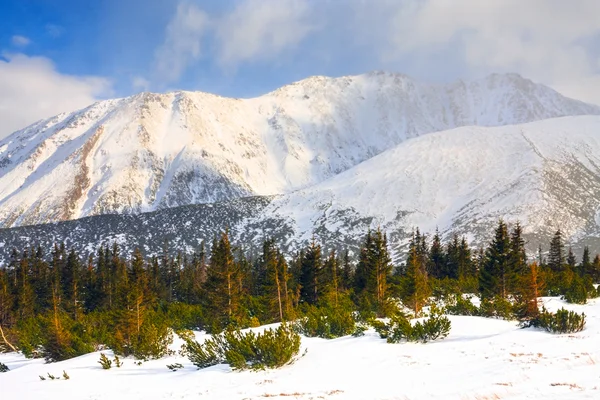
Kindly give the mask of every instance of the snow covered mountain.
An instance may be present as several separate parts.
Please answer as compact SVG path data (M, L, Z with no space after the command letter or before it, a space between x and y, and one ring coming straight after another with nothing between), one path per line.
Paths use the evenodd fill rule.
M315 230L327 241L334 241L340 237L360 238L368 228L381 227L393 235L392 242L399 246L413 228L418 227L427 232L432 232L437 228L444 234L456 233L469 235L473 243L482 244L501 218L510 222L521 221L534 250L540 242L545 243L559 227L570 241L590 244L600 252L600 116L578 116L551 119L525 124L497 127L465 127L434 133L409 140L330 179L312 187L275 198L255 219L279 217L282 225L290 226L296 239L308 241Z
M272 235L287 252L310 240L312 235L328 247L353 247L361 243L367 229L380 227L386 231L396 260L400 260L408 238L415 227L431 234L437 227L446 238L454 233L467 235L472 246L486 244L499 218L511 223L519 221L524 225L528 249L533 255L539 243L546 248L552 235L560 228L579 256L583 245L589 245L594 253L600 252L600 116L577 116L544 120L531 123L498 127L463 127L413 138L317 185L283 195L253 197L218 203L187 206L134 215L106 215L59 223L0 230L0 248L5 260L10 249L40 244L47 247L60 240L85 252L94 251L100 243L119 242L128 253L138 246L148 254L160 254L166 237L174 249L191 253L204 239L209 243L220 230L229 227L234 242L259 249L263 239Z
M135 213L191 204L226 201L246 196L286 194L305 189L272 206L278 211L305 195L322 202L326 192L358 172L377 167L378 159L351 173L349 169L393 147L424 134L468 125L493 126L516 124L569 115L600 114L600 108L564 97L547 87L536 84L515 74L489 76L481 80L443 85L422 84L403 75L376 72L364 75L339 78L313 77L284 87L255 99L230 99L200 92L144 93L127 98L99 102L83 110L41 121L0 141L0 227L10 227L66 220L107 213ZM381 157L403 157L414 152L411 162L424 161L433 169L442 154L431 153L427 147L436 143L414 141L408 148ZM476 136L481 130L469 128L469 139L453 133L446 134L464 145L489 145L488 154L495 148ZM530 148L526 139L508 145L516 153ZM441 134L428 139L444 142ZM438 190L454 188L445 182ZM345 171L337 180L325 182ZM415 206L407 203L406 210L412 210ZM438 203L427 207L447 207ZM429 210L421 214L434 216Z

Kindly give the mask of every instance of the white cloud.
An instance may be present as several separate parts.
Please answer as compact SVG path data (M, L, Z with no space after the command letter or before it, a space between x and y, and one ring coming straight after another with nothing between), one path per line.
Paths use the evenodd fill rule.
M217 35L219 52L218 56L220 64L227 67L233 67L242 62L249 62L259 60L272 60L283 52L298 45L315 27L310 19L312 8L306 0L244 0L230 13L222 18L217 25Z
M112 94L110 82L103 78L65 75L58 72L51 60L43 57L31 57L21 54L4 54L0 61L0 126L0 139L14 131L22 128L40 119L50 117L59 113L73 110L84 107L96 101L98 97Z
M593 0L345 0L237 0L221 14L208 14L190 0L183 0L167 28L165 41L158 51L156 69L163 83L177 83L184 72L202 57L226 70L235 70L245 64L286 64L297 61L313 73L325 70L389 69L415 75L424 80L453 80L460 77L471 78L495 72L516 72L535 81L547 84L569 96L600 104L600 46L592 47L600 42L600 1Z
M164 42L157 50L155 56L155 65L156 71L160 79L167 82L174 82L178 80L190 64L199 58L201 54L201 43L203 36L210 27L210 21L208 15L194 4L187 1L183 1L178 5L176 13L166 28L166 34Z
M600 104L600 76L595 65L596 57L582 45L582 41L594 35L600 34L600 2L593 0L579 0L568 2L557 0L433 0L400 2L388 23L391 40L381 48L382 58L388 61L394 57L407 55L425 57L440 47L458 43L457 56L464 56L463 62L471 72L481 72L512 71L553 86L568 95Z
M183 0L178 6L175 14L166 27L165 38L155 55L155 69L159 79L165 82L176 82L191 65L208 52L201 47L207 34L216 40L209 50L222 68L235 69L241 62L269 61L279 56L285 51L299 44L314 28L309 19L312 8L307 0L241 0L230 12L220 15L209 15L189 0Z
M150 82L145 78L140 76L134 76L131 83L134 90L139 91L148 91L150 86Z
M28 38L24 36L18 35L14 35L11 40L13 45L20 47L24 47L30 44L31 42L32 41Z

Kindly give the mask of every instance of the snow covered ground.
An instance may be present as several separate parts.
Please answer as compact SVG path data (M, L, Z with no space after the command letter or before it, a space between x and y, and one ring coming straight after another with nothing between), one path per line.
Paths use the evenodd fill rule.
M544 298L545 306L552 311L563 307L587 314L586 330L572 335L553 335L537 329L519 329L514 322L474 317L452 316L452 331L445 340L426 344L388 344L371 331L361 338L346 337L333 340L302 338L302 351L309 351L292 365L276 370L257 372L233 372L226 366L217 366L199 371L184 358L177 356L136 365L132 359L125 359L123 367L103 370L98 363L99 352L55 364L46 364L41 360L27 360L17 354L1 354L0 360L10 367L11 371L0 375L0 399L78 399L295 399L596 399L600 396L600 300L592 300L586 306L569 305L555 298ZM64 369L70 376L70 380L41 381L38 375L61 375ZM178 362L185 368L173 373L165 365Z

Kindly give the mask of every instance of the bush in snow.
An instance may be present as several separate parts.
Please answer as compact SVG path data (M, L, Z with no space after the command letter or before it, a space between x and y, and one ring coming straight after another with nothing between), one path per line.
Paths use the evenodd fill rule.
M9 367L4 364L0 362L0 373L4 373L9 371Z
M182 355L187 356L192 363L200 369L223 363L225 362L225 355L226 345L222 334L220 335L214 335L211 339L206 339L203 343L199 343L190 336L181 336L185 341L185 343L182 347Z
M201 344L187 337L183 352L197 368L203 368L222 363L228 363L234 370L253 369L278 368L291 362L298 353L300 346L300 337L290 326L283 324L276 329L267 329L263 332L258 334L250 331L244 333L239 330L230 330L212 337Z
M532 321L532 326L540 327L549 332L559 334L580 332L584 329L586 321L585 318L585 313L578 314L578 313L562 308L555 313L549 312L544 308L536 320Z
M305 316L295 323L295 327L298 332L308 337L318 337L327 339L331 339L352 334L355 330L356 324L353 313L349 307L321 307L309 306L305 312Z
M479 315L483 317L494 318L498 318L507 320L511 320L516 319L515 312L516 312L515 307L509 300L500 296L496 296L491 299L486 298L482 299L481 304L479 308Z
M451 327L451 322L436 306L432 306L429 317L412 325L406 316L400 313L391 317L389 323L385 323L381 321L373 321L372 325L382 338L386 339L388 343L398 343L403 341L412 342L422 342L424 343L438 339L443 339L449 334Z
M101 353L100 359L97 363L101 364L102 368L106 370L110 369L112 366L112 361L103 353Z
M562 298L569 303L578 304L587 304L587 299L597 297L597 292L593 285L592 281L589 277L583 278L575 274L570 284L564 291Z
M446 297L446 313L450 315L477 316L479 315L479 311L478 307L473 304L469 298L466 298L459 294L454 295Z

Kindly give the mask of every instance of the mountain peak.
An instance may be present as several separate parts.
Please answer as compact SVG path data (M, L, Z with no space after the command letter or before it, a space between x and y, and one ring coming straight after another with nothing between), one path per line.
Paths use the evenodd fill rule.
M374 71L367 74L337 78L314 76L253 99L231 99L207 93L178 91L162 94L144 92L127 98L101 101L82 110L41 121L0 141L0 226L15 226L109 213L136 213L181 205L229 200L243 196L281 194L315 185L409 139L433 132L469 125L494 126L523 123L567 115L600 114L600 108L566 98L554 91L513 74L495 74L482 80L444 85L423 84L402 74Z

